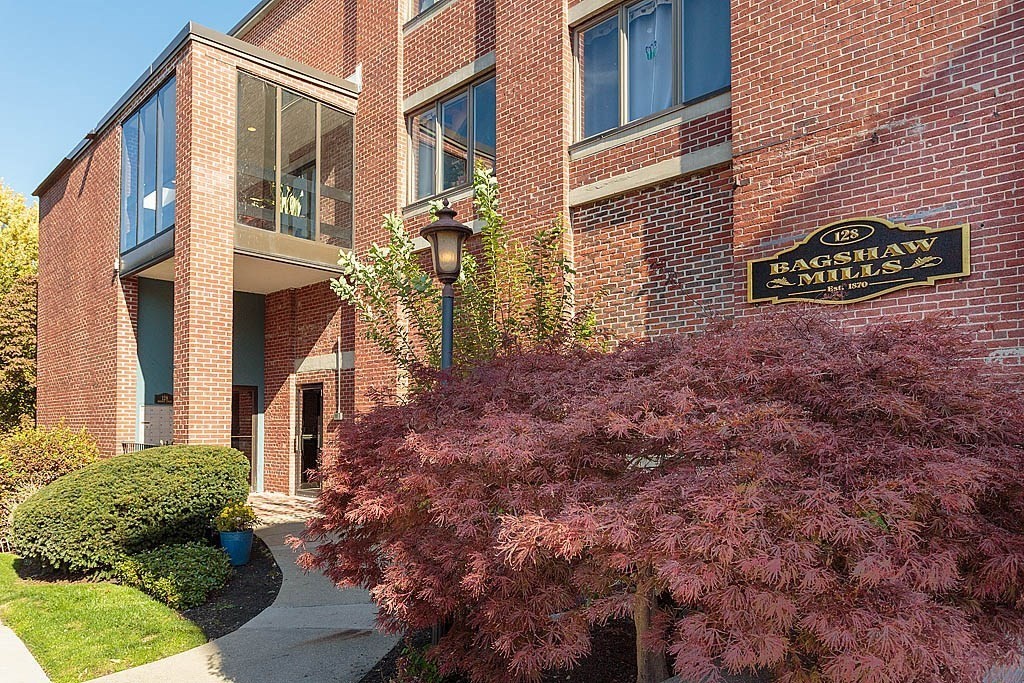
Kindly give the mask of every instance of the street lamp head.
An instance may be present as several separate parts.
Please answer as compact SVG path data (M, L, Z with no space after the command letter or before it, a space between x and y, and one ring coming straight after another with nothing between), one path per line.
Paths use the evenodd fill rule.
M455 220L456 212L451 206L446 198L437 213L437 220L430 223L422 229L420 235L427 240L431 247L435 273L440 281L445 284L452 284L458 279L461 269L462 250L464 242L473 232L471 228Z

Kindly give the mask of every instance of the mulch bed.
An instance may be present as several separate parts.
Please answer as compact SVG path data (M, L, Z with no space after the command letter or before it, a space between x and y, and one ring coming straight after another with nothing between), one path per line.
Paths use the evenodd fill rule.
M269 549L261 539L254 537L250 562L243 566L234 568L233 575L225 587L213 593L206 604L180 612L183 616L197 625L211 641L236 630L271 604L276 597L282 584L282 574Z
M546 674L543 679L544 683L634 683L636 679L636 654L633 624L629 621L617 621L593 631L592 654L571 671L557 671ZM358 683L389 683L397 673L397 661L406 647L421 647L430 643L430 631L426 630L407 635L369 672ZM448 678L445 683L467 683L461 678Z

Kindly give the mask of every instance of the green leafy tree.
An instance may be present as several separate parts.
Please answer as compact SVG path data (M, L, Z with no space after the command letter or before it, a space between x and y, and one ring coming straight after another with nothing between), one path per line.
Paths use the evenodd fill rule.
M479 242L464 255L462 273L456 285L459 294L455 310L454 364L468 367L485 362L509 350L540 347L569 348L599 344L594 305L576 306L574 280L576 273L562 246L566 227L561 216L526 243L513 237L499 209L499 185L489 170L477 169L473 178L474 206L482 227ZM331 282L340 299L352 305L364 326L367 338L378 346L412 382L414 392L430 384L431 369L439 367L441 339L441 288L430 271L425 255L418 253L400 215L385 215L386 245L372 245L361 259L351 252L342 254L343 277ZM435 218L438 204L430 208Z
M25 197L0 181L0 431L17 426L22 416L33 414L35 405L36 293L38 262L38 207L26 204Z

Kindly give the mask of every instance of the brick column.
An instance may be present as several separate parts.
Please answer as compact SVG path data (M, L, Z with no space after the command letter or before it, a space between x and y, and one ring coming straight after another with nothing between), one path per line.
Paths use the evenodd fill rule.
M265 388L264 421L264 485L266 490L293 494L295 482L295 412L296 408L295 367L295 340L296 290L284 290L267 295L265 301L265 330L264 334L265 354L264 378Z
M206 47L192 43L178 70L178 166L175 240L174 339L174 442L230 445L232 363L233 257L233 210L235 87L236 72L232 67L205 54Z
M354 248L361 254L374 242L381 242L383 238L382 222L384 213L399 211L403 198L402 185L405 176L406 138L402 108L401 88L403 68L403 41L400 0L381 0L358 4L358 22L357 51L363 70L363 87L359 100L359 112L356 118L356 171ZM357 323L355 338L355 407L358 412L373 406L369 394L373 388L394 389L397 376L394 366L364 335L363 326Z
M511 228L520 236L530 236L561 214L568 220L568 200L569 178L568 149L572 136L572 94L573 72L566 3L547 0L496 0L496 69L498 178L501 184L502 211Z

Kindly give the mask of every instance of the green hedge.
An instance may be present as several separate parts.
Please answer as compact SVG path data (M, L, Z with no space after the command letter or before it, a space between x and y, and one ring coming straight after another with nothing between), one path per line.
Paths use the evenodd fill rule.
M95 439L84 430L73 430L61 423L51 428L26 424L6 434L0 435L0 492L11 491L26 485L41 487L68 473L79 469L99 459L99 450Z
M176 609L186 609L206 603L209 593L225 585L232 572L229 558L223 550L199 543L190 543L178 545L171 545L138 554L114 564L114 575L124 585L136 588Z
M99 459L99 450L95 440L84 430L75 431L61 424L51 428L26 423L8 433L0 435L0 547L8 541L11 519L15 508L44 486L68 473L79 469Z
M65 476L42 489L19 506L14 512L11 535L15 551L24 557L35 559L55 568L77 573L110 568L126 556L163 545L203 539L209 533L211 521L227 504L246 500L249 488L248 461L241 452L230 448L199 446L165 446L101 461Z

